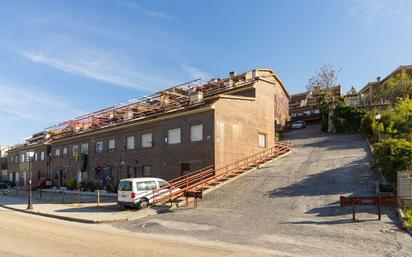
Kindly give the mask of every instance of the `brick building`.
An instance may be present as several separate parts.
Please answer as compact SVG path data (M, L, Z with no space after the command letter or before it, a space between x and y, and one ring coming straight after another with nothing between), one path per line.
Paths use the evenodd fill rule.
M315 122L321 120L321 112L320 107L317 101L316 93L311 91L306 91L308 92L299 93L291 95L291 98L289 104L289 110L291 118L290 118L292 122L298 120L302 120L306 122ZM334 86L331 90L333 97L338 97L342 96L341 90L341 86Z
M51 180L54 186L62 186L72 179L84 181L109 180L117 182L120 178L149 176L162 178L168 180L189 172L211 165L218 168L236 161L254 153L273 146L275 142L275 128L277 124L284 125L289 115L288 110L289 95L282 82L271 69L258 69L236 75L232 71L227 78L211 80L205 83L193 82L161 91L152 96L136 100L128 104L109 108L71 120L48 129L45 133L32 138L23 146L11 149L9 171L15 173L27 171L27 158L22 157L29 150L35 151L37 157L33 160L32 170L34 175Z

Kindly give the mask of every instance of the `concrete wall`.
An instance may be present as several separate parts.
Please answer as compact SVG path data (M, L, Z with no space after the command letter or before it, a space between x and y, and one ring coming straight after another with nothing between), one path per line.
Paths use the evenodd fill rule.
M287 98L284 92L279 90L280 86L273 80L274 84L263 81L259 81L254 84L256 98L250 98L238 96L229 96L220 98L213 106L215 110L215 163L217 168L227 165L244 158L254 153L259 152L274 146L275 140L275 119L274 115L275 103L275 95L280 99ZM266 134L266 148L262 148L258 146L258 133ZM287 114L288 104L285 103L282 108Z
M127 128L120 128L116 130L108 132L102 132L91 135L67 139L59 142L52 143L52 155L56 149L68 148L68 157L52 158L53 171L55 175L54 184L59 186L60 182L60 173L61 169L65 174L65 178L61 180L63 185L69 180L76 179L78 171L82 166L82 160L77 160L73 157L72 150L73 145L78 145L80 150L82 144L89 143L88 166L87 173L82 176L88 180L93 180L97 177L95 168L101 168L103 173L109 172L116 181L122 178L128 177L128 167L132 167L135 172L133 177L141 177L143 166L151 166L151 176L169 180L182 175L181 164L189 164L191 172L206 166L213 165L214 161L213 137L214 132L213 123L214 118L213 110L210 110L181 117L172 117L169 119L157 122L157 121L142 125L137 124ZM190 142L190 125L203 124L203 141ZM171 145L164 141L168 134L168 129L181 128L181 143ZM152 133L153 142L153 146L149 148L142 148L141 143L141 135L145 133ZM129 136L135 136L135 150L126 150L126 138ZM103 141L104 147L104 151L100 153L96 153L95 146L98 141ZM116 149L112 152L108 151L108 141L115 138Z

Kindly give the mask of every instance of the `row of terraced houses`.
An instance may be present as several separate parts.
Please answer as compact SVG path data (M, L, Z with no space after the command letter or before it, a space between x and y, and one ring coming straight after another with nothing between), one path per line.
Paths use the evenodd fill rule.
M236 161L252 154L274 146L276 129L284 125L289 117L288 109L289 95L280 78L270 69L256 69L240 74L231 73L225 78L218 78L202 83L198 82L186 84L163 90L150 97L143 98L129 104L112 107L65 122L34 135L23 144L12 147L8 155L8 178L22 185L27 183L30 169L34 180L45 180L49 186L64 186L70 181L94 181L116 182L120 179L128 177L157 177L169 180L189 172L212 165L218 168ZM29 161L27 152L34 152L33 158Z

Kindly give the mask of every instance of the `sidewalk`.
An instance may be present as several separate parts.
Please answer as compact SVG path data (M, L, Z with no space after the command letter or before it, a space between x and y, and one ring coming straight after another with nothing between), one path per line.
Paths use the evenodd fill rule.
M124 210L113 201L101 203L98 207L96 203L69 203L65 204L49 202L39 199L33 198L33 210L26 210L27 206L27 196L22 192L18 195L11 194L7 195L0 195L0 207L2 207L13 210L47 217L60 219L77 222L98 224L107 223L119 223L138 219L160 213L167 212L170 208L163 206L158 206L141 210L134 209L130 210Z

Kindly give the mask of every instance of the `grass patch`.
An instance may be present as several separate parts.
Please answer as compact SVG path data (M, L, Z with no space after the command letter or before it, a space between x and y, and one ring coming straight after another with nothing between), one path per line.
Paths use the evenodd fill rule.
M412 229L412 208L408 208L404 210L405 218L405 224L403 224L407 227Z

